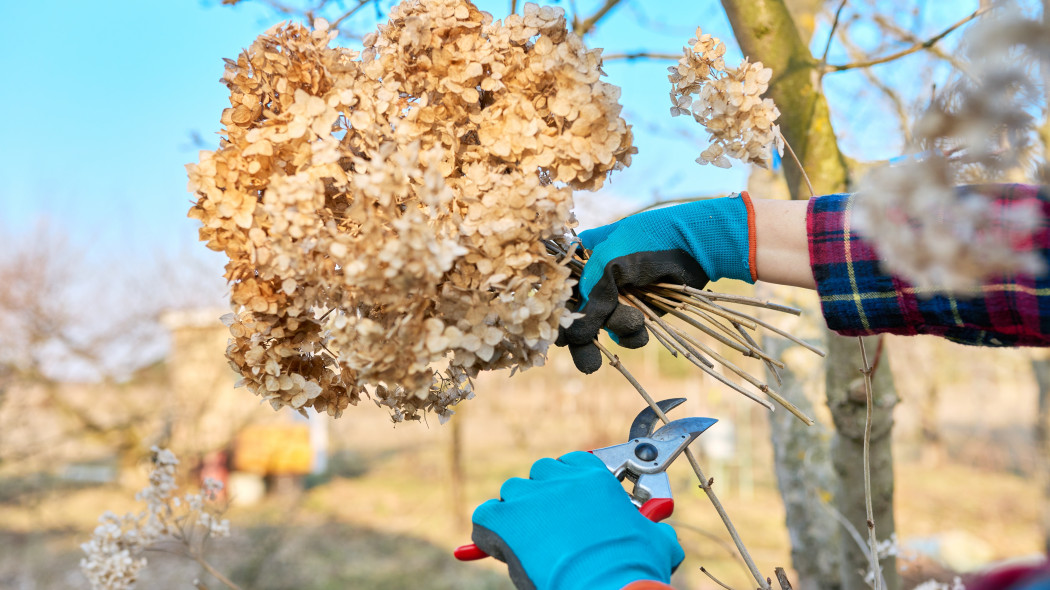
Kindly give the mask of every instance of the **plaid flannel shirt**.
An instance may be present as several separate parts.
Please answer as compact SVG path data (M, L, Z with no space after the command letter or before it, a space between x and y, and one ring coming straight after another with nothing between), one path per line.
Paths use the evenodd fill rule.
M901 279L884 272L872 244L856 234L850 223L855 194L837 194L810 199L807 216L807 227L811 263L824 316L830 329L847 336L887 333L907 335L932 334L965 344L989 346L1050 346L1050 276L1006 276L987 281L971 293L953 296L923 292ZM965 188L979 191L994 198L998 207L1007 208L1023 202L1030 204L1036 200L1044 218L1040 229L1025 247L1038 249L1050 269L1050 231L1045 220L1050 219L1050 198L1045 187L1022 185L985 185Z

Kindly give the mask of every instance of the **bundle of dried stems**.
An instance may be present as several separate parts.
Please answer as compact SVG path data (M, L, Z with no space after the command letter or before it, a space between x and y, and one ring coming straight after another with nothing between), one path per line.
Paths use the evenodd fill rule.
M783 364L763 351L752 333L761 328L787 339L821 356L825 354L821 349L755 316L726 306L730 304L766 309L796 315L802 313L799 309L752 297L714 292L681 285L661 283L638 288L628 288L620 294L621 302L639 309L645 315L645 325L651 335L676 358L680 356L728 387L772 411L773 404L727 377L716 368L716 363L786 409L807 425L813 425L813 420L761 379L753 375L701 339L700 334L713 340L726 349L734 350L743 356L761 360L780 385L779 369L784 368ZM560 244L553 240L546 240L547 250L570 269L574 278L580 278L589 253L575 244ZM684 329L681 323L696 331ZM679 322L668 321L671 317Z

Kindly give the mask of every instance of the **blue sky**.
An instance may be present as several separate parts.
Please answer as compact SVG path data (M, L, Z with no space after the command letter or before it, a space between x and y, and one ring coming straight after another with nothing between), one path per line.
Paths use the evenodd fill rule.
M225 258L197 242L196 222L185 217L192 198L186 191L185 163L197 160L198 144L217 146L220 113L228 104L227 89L218 81L223 72L222 57L232 57L281 17L255 0L244 0L234 7L220 6L218 0L185 0L88 2L60 0L52 3L6 2L0 5L0 18L9 25L0 37L0 113L0 254L37 243L26 239L40 221L72 247L68 249L66 293L40 295L62 298L88 331L105 329L128 317L147 317L161 308L223 304L225 287L220 272ZM727 171L694 163L704 146L702 130L686 117L669 117L667 61L606 61L607 81L621 86L625 118L634 126L638 153L630 169L615 174L604 190L577 209L583 226L593 226L662 198L717 194L744 189L748 168L738 165ZM716 0L683 1L624 0L587 42L608 54L643 50L676 53L698 26L728 42L730 63L740 60L725 14ZM889 158L902 149L885 107L864 92L860 74L842 74L824 79L842 145L856 158ZM114 363L137 365L163 355L167 344L156 326L148 325L145 338L128 337L114 344ZM914 0L924 8L913 21L918 35L926 36L973 10L972 6ZM921 95L932 80L916 78L914 63L905 60L879 69L879 76ZM479 0L478 5L499 18L506 15L508 0ZM819 24L814 44L822 47L829 24ZM602 0L577 0L587 14ZM832 49L833 63L845 59ZM352 0L330 0L335 6Z
M189 205L183 164L196 157L190 134L196 130L211 139L226 98L223 87L216 82L222 73L221 56L234 55L260 31L262 11L203 6L195 2L132 2L127 0L101 3L67 1L44 5L10 1L0 10L6 23L19 23L0 37L0 55L7 88L0 94L2 157L0 161L0 226L15 230L44 216L79 242L100 242L99 247L140 249L175 248L195 238L192 223L184 217Z
M78 242L96 243L98 248L179 251L196 241L193 223L184 217L190 200L183 165L196 159L195 132L213 147L221 111L227 104L226 88L217 82L223 71L221 57L234 56L279 17L259 5L246 1L233 8L191 0L152 2L122 0L99 3L63 1L43 5L21 2L6 2L0 13L11 26L0 39L0 58L6 82L0 96L0 134L3 156L0 160L0 227L11 232L44 217ZM624 84L628 109L667 112L666 85L660 65L640 62L609 67L616 75L644 84ZM661 141L647 138L637 163L640 170L658 161ZM642 199L661 187L660 183L625 181L624 192ZM686 190L681 172L663 170L669 190ZM693 25L684 26L666 46L673 51L688 37ZM734 187L733 180L708 179L702 187ZM684 153L681 159L695 169L694 154ZM490 3L493 9L505 9L505 3Z
M234 56L279 17L257 2L245 1L234 7L218 6L218 0L142 1L122 0L94 3L64 0L44 5L22 2L5 2L0 14L10 25L0 39L0 60L6 81L0 94L0 150L0 229L11 234L43 217L77 243L108 251L144 254L190 252L208 256L196 242L195 224L184 216L190 203L183 164L196 159L195 134L214 147L220 112L227 104L226 88L217 82L223 71L221 57ZM699 129L685 118L669 118L665 62L607 62L608 80L622 86L626 117L635 127L640 152L632 168L615 176L605 195L612 201L644 204L656 198L722 192L742 188L747 170L739 165L728 171L699 166L692 161L704 147L673 136L673 132ZM662 2L658 11L672 17L657 25L646 23L638 0L619 6L589 42L611 53L644 49L675 53L699 25L733 44L726 17L717 2ZM861 124L859 146L886 144L880 157L894 156L878 111L864 112L863 105L851 105L855 115L869 119L877 132L867 133ZM931 3L956 5L927 19L934 22L969 10L954 3ZM507 1L478 2L498 17L505 15ZM852 91L848 79L828 82L833 92Z

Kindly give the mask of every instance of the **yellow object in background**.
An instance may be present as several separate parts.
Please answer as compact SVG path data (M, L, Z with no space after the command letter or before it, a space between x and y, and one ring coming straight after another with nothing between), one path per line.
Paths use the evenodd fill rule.
M233 470L265 475L305 475L311 472L313 457L308 424L277 424L248 426L237 435L236 439L233 466Z

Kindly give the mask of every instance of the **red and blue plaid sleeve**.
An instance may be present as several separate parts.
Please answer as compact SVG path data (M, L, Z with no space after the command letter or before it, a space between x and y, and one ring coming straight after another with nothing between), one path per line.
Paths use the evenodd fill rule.
M932 334L965 344L991 346L1050 346L1050 276L1007 276L990 280L970 292L953 296L919 290L907 282L883 271L872 243L859 236L850 223L855 194L835 194L811 199L808 206L807 227L811 263L824 316L830 329L843 335L854 336L888 333L905 335ZM1039 250L1050 269L1050 231L1045 220L1050 219L1050 198L1045 187L1022 185L996 185L969 188L991 195L1003 208L1037 200L1044 220L1029 247Z

